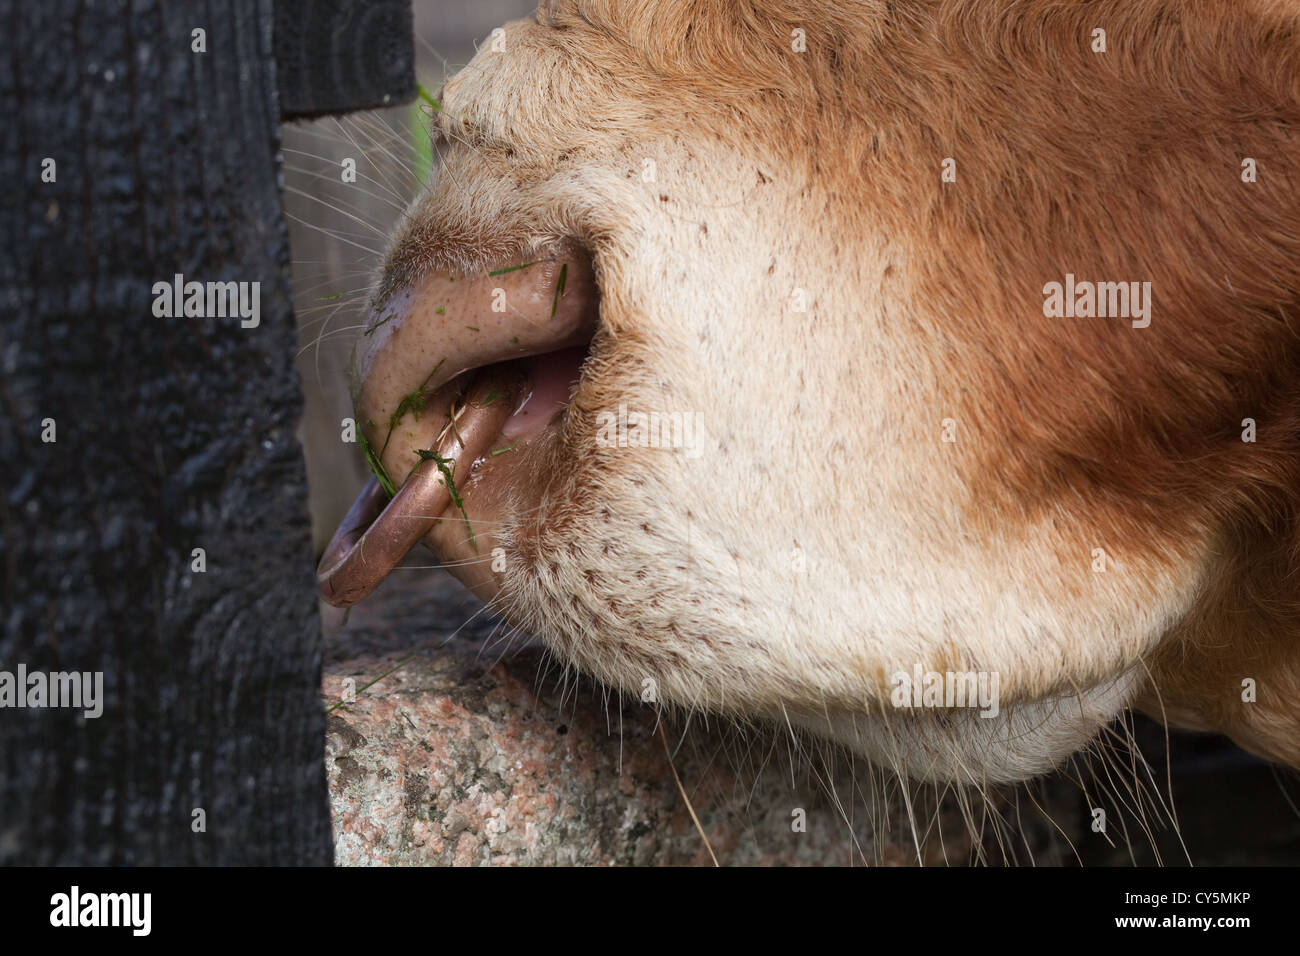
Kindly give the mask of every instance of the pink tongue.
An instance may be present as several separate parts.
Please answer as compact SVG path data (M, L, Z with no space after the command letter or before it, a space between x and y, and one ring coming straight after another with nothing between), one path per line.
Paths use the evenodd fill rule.
M581 368L586 352L586 348L569 348L521 360L521 364L530 384L531 392L522 405L505 423L501 432L502 437L513 440L530 438L537 434L568 405L581 373Z

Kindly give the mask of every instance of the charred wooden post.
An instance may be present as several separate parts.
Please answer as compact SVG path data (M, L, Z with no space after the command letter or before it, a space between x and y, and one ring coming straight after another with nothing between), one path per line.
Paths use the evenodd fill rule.
M278 86L294 115L362 106L412 93L409 5L235 0L219 5L140 0L124 5L103 0L0 1L0 113L5 145L0 151L0 447L4 492L0 500L0 864L327 864L332 858L324 760L324 716L319 694L321 652L302 454L294 435L302 405L293 368L295 339L281 198L276 54L289 56ZM272 24L288 22L302 29L276 36ZM321 48L322 36L348 40Z

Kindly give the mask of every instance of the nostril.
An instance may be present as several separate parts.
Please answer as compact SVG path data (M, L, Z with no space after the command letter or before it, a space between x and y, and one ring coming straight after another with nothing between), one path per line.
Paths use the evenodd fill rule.
M546 425L567 400L599 321L600 306L592 259L587 249L567 243L511 263L470 273L434 272L411 285L401 287L376 304L369 317L356 365L356 418L383 468L398 480L412 468L415 449L428 447L429 431L437 427L437 416L424 414L428 409L443 411L460 375L477 368L522 360L536 393L511 427L512 437L527 437Z

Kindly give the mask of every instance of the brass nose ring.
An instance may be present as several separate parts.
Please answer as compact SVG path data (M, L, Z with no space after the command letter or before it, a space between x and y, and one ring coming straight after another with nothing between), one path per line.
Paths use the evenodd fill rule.
M459 470L467 477L470 466L484 455L515 407L521 385L517 377L483 373L468 386L461 412L452 414L453 426L444 431L436 455L442 461L423 459L413 470L391 500L384 504L385 492L373 477L353 504L323 554L317 572L318 592L323 600L336 607L351 607L371 593L435 524L452 499L452 489L447 486L448 472L455 488Z

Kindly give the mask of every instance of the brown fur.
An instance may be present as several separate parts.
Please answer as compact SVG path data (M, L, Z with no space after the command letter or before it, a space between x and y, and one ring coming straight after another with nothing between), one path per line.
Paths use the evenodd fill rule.
M1082 557L1095 543L1159 563L1191 530L1211 528L1223 536L1223 567L1214 585L1151 663L1155 688L1169 714L1184 723L1221 730L1266 756L1300 763L1300 648L1296 505L1300 458L1300 10L1293 4L1122 2L1081 4L981 2L752 4L719 2L628 4L589 2L548 5L556 27L572 29L575 55L591 51L590 30L619 40L618 55L639 55L652 99L746 147L765 146L774 164L804 158L804 174L831 198L824 212L847 235L863 207L909 228L893 242L916 251L908 294L928 306L930 353L949 408L977 430L970 493L990 522L1004 528L1066 500L1093 537L1079 542ZM1139 331L1116 319L1042 319L1042 285L1065 274L1152 281L1153 324ZM792 56L777 42L799 26L808 31L808 57ZM1261 680L1258 706L1240 702L1240 675ZM1087 40L1096 25L1107 29L1110 51L1093 54ZM957 159L958 181L944 185L938 174L944 157ZM1258 160L1258 182L1241 182L1242 158ZM1243 418L1258 422L1257 443L1241 442Z
M965 435L948 459L968 497L956 507L977 519L964 531L996 549L1024 545L1046 521L1078 547L1052 556L1062 592L1083 599L1095 585L1088 557L1099 546L1116 560L1118 572L1142 579L1199 561L1193 542L1216 541L1217 556L1197 597L1142 666L1150 675L1141 705L1186 725L1222 731L1264 756L1300 764L1300 618L1297 504L1300 447L1300 3L1116 0L1091 3L990 0L762 3L745 0L553 0L538 10L549 52L564 58L577 94L558 83L526 92L522 113L580 94L585 128L691 140L703 130L757 164L752 197L778 188L820 226L830 269L846 269L862 252L853 238L885 233L871 252L888 263L875 295L912 304L906 315L885 316L909 337L914 388L927 407L901 426L911 441L932 441L936 418L953 417ZM1036 647L1037 665L1006 684L1016 699L1039 699L1107 680L1133 666L1145 648L1098 633L1091 649ZM1154 308L1149 329L1115 318L1043 318L1043 285L1070 272L1081 279L1151 281ZM559 117L551 143L491 131L471 114L443 117L444 129L523 182L563 169L573 120ZM490 223L467 233L417 218L399 241L388 285L452 264L467 244L484 260L515 253ZM524 530L515 541L532 564L552 621L574 620L573 633L614 628L626 609L574 597L566 603L557 567L548 578L543 536ZM626 358L639 348L635 309L609 288L603 320ZM688 668L672 646L618 650L619 655L656 655L645 670ZM928 664L979 666L959 643L948 642ZM1240 678L1258 679L1259 703L1240 701ZM807 33L807 53L792 54L788 40L796 27ZM1092 28L1107 30L1108 53L1090 50ZM1241 161L1257 160L1258 182L1242 182ZM941 182L941 163L956 160L957 182ZM1258 441L1241 441L1244 418L1257 422ZM593 410L616 392L587 393ZM556 507L548 528L563 528L566 512ZM612 239L587 235L599 253Z

